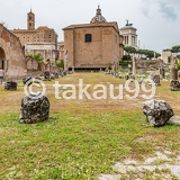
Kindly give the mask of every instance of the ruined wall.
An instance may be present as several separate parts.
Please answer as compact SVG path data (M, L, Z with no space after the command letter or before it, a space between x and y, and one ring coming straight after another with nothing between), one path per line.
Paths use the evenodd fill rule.
M24 77L27 73L26 66L26 62L23 50L20 42L19 39L6 28L2 25L0 25L0 49L1 47L4 51L5 55L4 65L5 77L8 79L16 79Z

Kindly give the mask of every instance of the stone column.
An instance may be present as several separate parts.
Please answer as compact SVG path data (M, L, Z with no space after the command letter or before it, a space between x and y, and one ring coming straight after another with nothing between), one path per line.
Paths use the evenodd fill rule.
M132 72L133 76L136 76L136 61L134 55L133 57L132 68Z
M72 71L74 74L75 70L74 65L72 68Z
M132 65L130 64L128 64L128 69L129 73L128 71L129 75L131 73Z
M175 58L171 60L171 80L173 80L177 81L178 79L178 70L176 64L176 60L177 62L176 58ZM173 58L172 56L171 58Z
M68 50L65 51L64 62L64 70L67 71L68 69Z
M162 65L159 70L160 71L161 79L165 79L165 70Z

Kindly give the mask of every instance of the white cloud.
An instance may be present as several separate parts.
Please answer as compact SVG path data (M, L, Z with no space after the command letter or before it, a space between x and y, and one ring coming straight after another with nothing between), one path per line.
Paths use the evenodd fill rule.
M125 20L128 19L131 21L138 30L138 33L143 47L155 49L160 51L161 49L170 47L176 44L180 44L179 27L180 21L179 17L180 13L179 9L180 7L180 0L110 0L93 0L89 1L85 0L28 0L0 0L0 22L6 22L9 28L26 28L26 14L31 7L36 14L37 26L44 25L54 28L59 35L59 40L63 40L63 33L62 28L71 24L82 23L88 23L95 14L96 9L98 4L100 4L102 9L103 15L109 20L117 21L121 28L125 24Z

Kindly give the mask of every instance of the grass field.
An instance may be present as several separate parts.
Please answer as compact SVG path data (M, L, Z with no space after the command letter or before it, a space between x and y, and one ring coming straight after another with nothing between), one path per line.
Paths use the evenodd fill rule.
M137 159L142 159L148 155L153 153L157 148L166 149L176 153L180 150L180 127L176 126L166 126L162 128L155 128L151 127L146 123L144 115L142 113L142 100L138 99L135 101L126 100L118 101L107 100L93 101L86 100L82 101L75 101L56 100L53 95L53 91L51 86L53 82L46 82L48 89L48 94L51 104L51 116L49 121L33 125L23 125L18 123L19 111L21 98L23 97L23 87L21 83L17 92L5 92L1 86L0 93L0 136L1 140L0 147L0 179L20 179L24 180L29 179L71 179L75 180L82 179L97 179L98 175L102 173L112 173L112 166L116 161L120 161L128 157L133 157ZM110 82L116 84L122 81L118 79L99 73L94 73L80 74L81 73L68 76L59 80L60 83L71 83L76 84L79 78L83 78L85 82L93 84ZM156 98L167 100L174 110L177 115L180 115L180 92L170 92L168 82L163 82L161 87L158 87L157 91Z

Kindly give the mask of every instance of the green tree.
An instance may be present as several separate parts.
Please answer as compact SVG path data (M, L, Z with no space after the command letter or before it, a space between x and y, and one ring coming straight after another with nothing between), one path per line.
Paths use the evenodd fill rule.
M146 49L141 49L135 50L137 49L131 46L128 46L123 49L129 54L140 54L145 55L149 58L153 58L155 54L156 58L160 56L160 54L152 50ZM126 56L125 58L127 58Z
M136 53L136 49L135 48L131 46L128 46L123 49L129 54L135 54Z
M145 55L149 58L153 58L155 54L155 56L156 58L160 56L160 54L152 50L144 49L139 49L138 51L137 49L137 54L141 54Z
M124 55L121 61L120 60L120 65L127 66L129 66L127 65L132 63L132 61L131 56L129 55Z
M38 70L42 70L41 67L42 62L43 64L43 58L41 54L39 53L36 53L32 54L28 55L28 56L38 63Z
M41 54L40 53L36 53L34 54L30 54L29 57L30 57L34 60L39 64L42 64L43 62L43 58Z
M180 70L180 60L178 60L177 63L177 69Z
M124 55L122 58L123 61L131 61L132 60L130 55Z
M178 46L173 46L171 50L173 53L177 53L180 52L180 45L176 45Z
M57 61L56 62L56 66L59 68L63 68L64 70L64 60L62 59Z
M180 55L177 55L178 60L180 60Z

